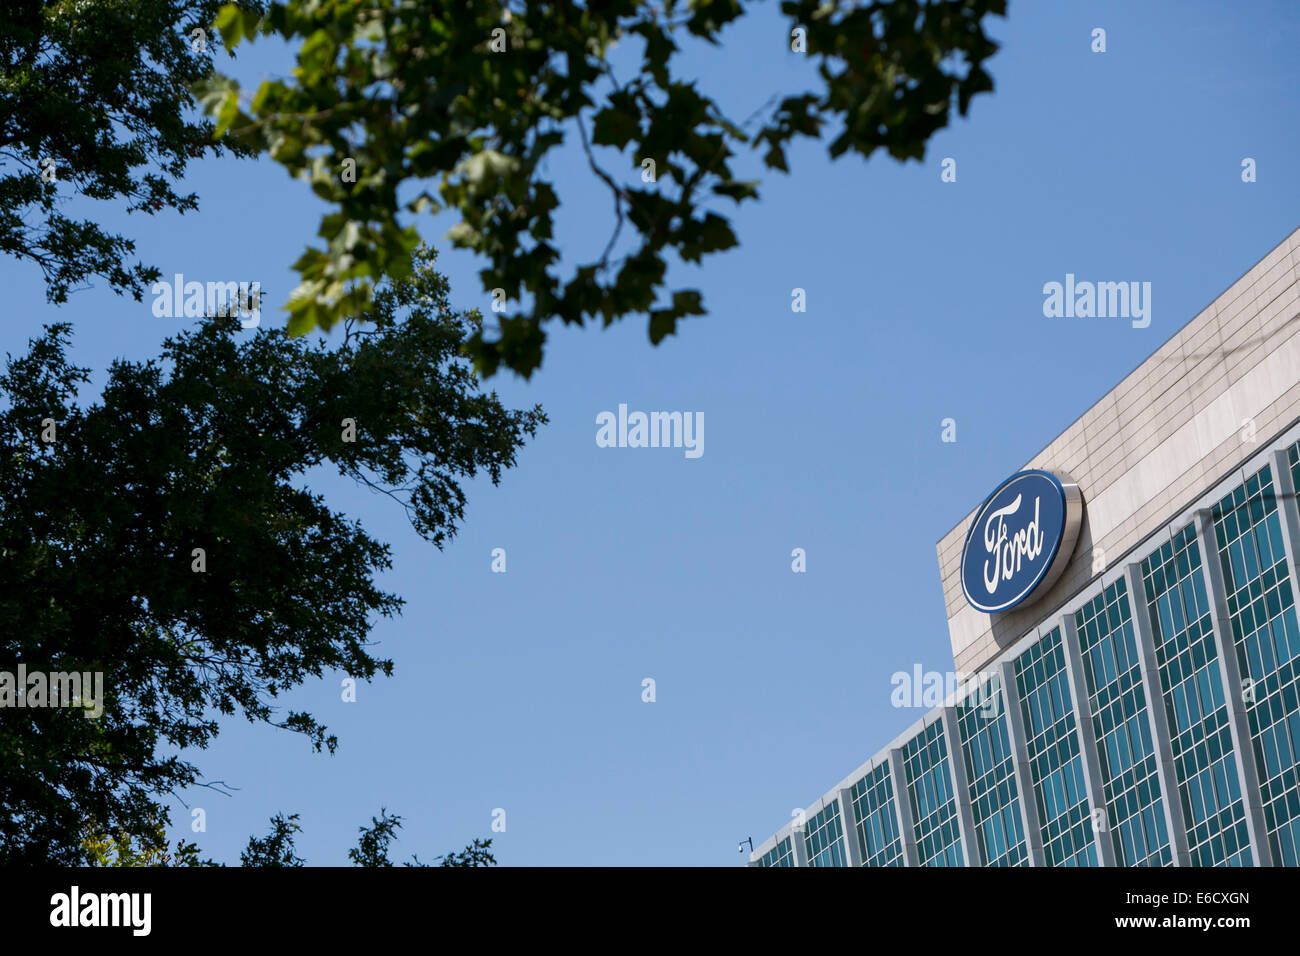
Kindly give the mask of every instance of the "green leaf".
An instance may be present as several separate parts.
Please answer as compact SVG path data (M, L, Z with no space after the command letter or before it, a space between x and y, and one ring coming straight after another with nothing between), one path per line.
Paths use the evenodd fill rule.
M617 93L610 96L610 103L595 114L592 135L592 144L612 146L621 149L634 139L640 137L640 128L639 115L630 95Z
M239 115L239 99L237 90L228 90L222 98L217 113L214 137L219 139L228 131Z

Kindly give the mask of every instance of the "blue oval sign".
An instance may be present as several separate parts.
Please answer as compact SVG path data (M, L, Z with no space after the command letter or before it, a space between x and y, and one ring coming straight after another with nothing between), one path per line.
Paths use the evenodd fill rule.
M970 605L985 613L1003 612L1028 600L1035 592L1044 593L1063 571L1074 548L1082 518L1082 501L1076 484L1045 471L1029 470L1017 473L1001 484L977 511L964 545L961 562L961 575L964 594Z

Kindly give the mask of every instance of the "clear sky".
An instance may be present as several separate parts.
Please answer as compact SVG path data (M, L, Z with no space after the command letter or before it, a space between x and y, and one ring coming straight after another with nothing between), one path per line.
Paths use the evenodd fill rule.
M188 811L173 803L174 830L228 863L275 812L302 814L299 850L313 864L344 864L358 828L383 806L407 818L397 854L427 857L490 835L502 865L739 865L738 840L761 841L924 713L890 706L893 672L952 668L934 544L986 496L1297 226L1300 6L1278 2L1019 3L991 29L1004 47L990 63L996 89L932 142L924 163L827 158L823 142L791 150L791 176L766 175L760 198L732 216L742 246L673 275L703 290L711 314L680 324L679 335L652 349L641 318L601 331L552 328L545 367L528 383L502 373L489 383L514 407L542 403L552 418L498 487L474 482L461 535L441 553L418 537L391 500L334 480L317 486L393 549L394 567L381 584L408 599L403 617L374 628L379 654L395 659L395 677L359 686L357 703L340 701L340 674L306 686L284 702L307 707L342 740L336 756L313 754L301 737L232 718L213 747L194 756L207 776L239 789L229 798L200 788L185 799L206 811L207 832L191 834ZM198 215L103 218L136 238L142 259L197 280L260 279L268 295L262 323L280 322L293 262L314 237L323 206L270 161L207 160L186 181L203 199ZM7 299L0 351L19 352L44 320L76 323L74 359L102 374L113 357L148 358L181 323L97 286L49 307L36 267L0 258ZM739 119L776 93L807 88L812 67L790 52L776 3L757 3L718 48L690 48L681 62ZM1044 318L1042 286L1069 273L1082 280L1151 282L1152 322L1143 330L1122 319ZM704 413L704 455L692 461L679 449L597 448L596 415L627 408ZM611 225L609 197L569 150L550 165L564 203L558 239L571 261L599 254ZM457 306L489 308L470 255L447 250L440 260ZM237 61L241 77L289 72L280 49L261 43ZM452 222L423 219L421 229L436 245ZM491 549L506 549L507 573L491 573ZM940 182L942 158L957 160L957 182ZM956 419L957 442L941 442L941 420ZM807 573L791 572L793 548L806 549ZM1241 182L1243 158L1256 160L1258 182ZM1093 28L1106 29L1106 53L1090 51ZM793 288L806 290L807 312L791 312ZM642 702L642 679L656 681L656 702ZM505 809L506 832L491 832L494 809ZM738 166L761 172L756 154Z

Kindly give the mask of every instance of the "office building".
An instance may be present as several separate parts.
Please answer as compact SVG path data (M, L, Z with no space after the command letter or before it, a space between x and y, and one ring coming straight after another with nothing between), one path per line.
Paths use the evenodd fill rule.
M1300 635L1295 608L1300 534L1300 233L1298 229L1132 372L964 518L937 546L955 673L977 675L754 849L750 866L1300 866Z

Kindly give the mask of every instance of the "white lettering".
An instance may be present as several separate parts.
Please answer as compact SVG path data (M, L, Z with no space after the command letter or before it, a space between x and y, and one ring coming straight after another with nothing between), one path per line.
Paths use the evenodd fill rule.
M1032 520L1012 534L1008 531L1006 519L1018 513L1024 495L1018 495L1011 503L988 514L985 520L983 539L986 552L990 557L984 562L983 581L985 588L990 595L995 592L1000 581L1012 579L1021 569L1025 562L1033 562L1044 550L1044 536L1040 523L1040 498L1036 497Z

